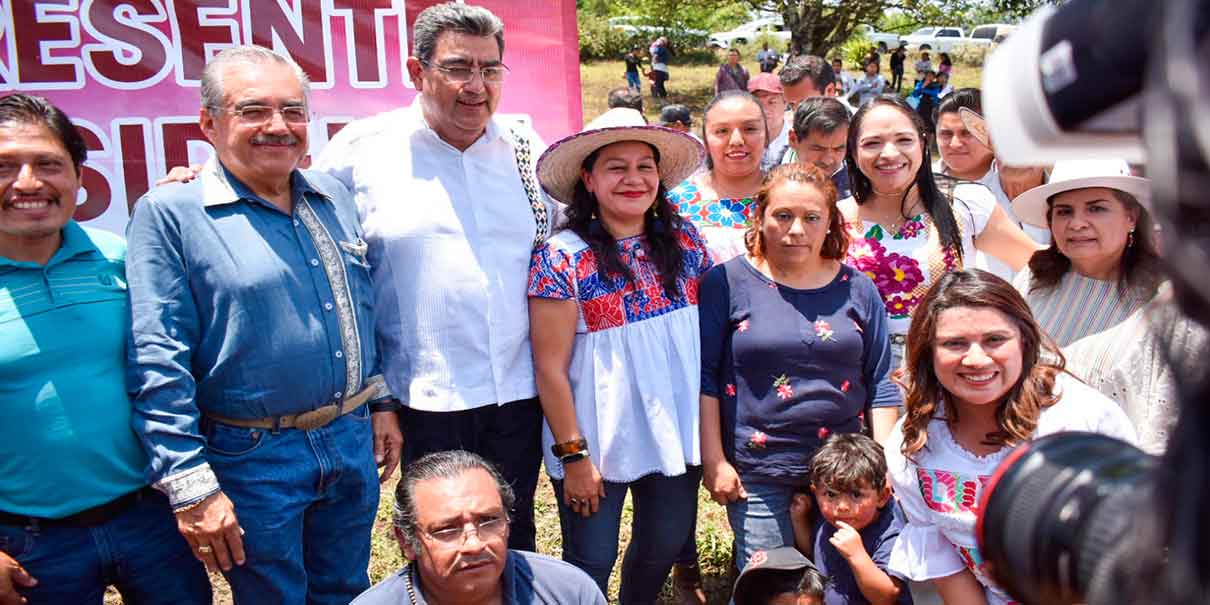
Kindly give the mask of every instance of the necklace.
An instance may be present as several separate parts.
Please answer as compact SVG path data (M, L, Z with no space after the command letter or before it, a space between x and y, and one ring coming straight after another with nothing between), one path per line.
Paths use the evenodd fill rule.
M409 565L406 569L403 578L404 578L404 582L408 596L410 605L418 605L419 602L416 597L413 583L411 579L412 571L412 567Z

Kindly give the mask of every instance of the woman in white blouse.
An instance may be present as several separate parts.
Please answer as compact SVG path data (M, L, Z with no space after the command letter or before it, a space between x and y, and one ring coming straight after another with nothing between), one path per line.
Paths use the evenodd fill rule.
M1055 432L1075 430L1097 432L1135 442L1135 431L1119 406L1065 372L1062 356L1042 335L1024 300L1006 281L982 270L961 270L945 274L928 290L912 320L905 363L906 416L893 428L886 449L894 490L908 521L893 550L889 566L897 574L917 582L932 581L947 605L999 605L1013 602L990 577L975 540L974 525L984 483L1015 445Z
M683 181L702 161L703 147L689 135L658 126L646 126L637 110L615 108L593 122L585 131L554 143L537 162L538 179L551 196L567 204L567 224L532 254L529 288L530 330L540 400L546 420L542 444L548 449L544 465L552 480L558 502L565 560L589 573L605 594L617 554L624 500L629 492L634 505L631 538L622 566L619 599L622 603L655 603L678 552L691 538L700 479L699 406L700 353L697 303L699 276L712 265L705 244L693 225L681 218L665 196L667 187Z

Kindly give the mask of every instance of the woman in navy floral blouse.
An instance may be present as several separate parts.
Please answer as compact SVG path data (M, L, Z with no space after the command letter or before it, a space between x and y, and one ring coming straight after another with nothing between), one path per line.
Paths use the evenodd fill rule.
M830 178L813 166L799 163L774 168L757 194L753 224L746 239L748 254L714 267L703 279L699 298L702 353L701 400L702 459L705 485L715 501L726 505L741 563L754 552L795 543L789 512L792 496L809 486L809 463L814 452L832 432L861 432L867 408L901 405L900 391L888 380L891 359L885 307L872 280L843 262L849 243Z

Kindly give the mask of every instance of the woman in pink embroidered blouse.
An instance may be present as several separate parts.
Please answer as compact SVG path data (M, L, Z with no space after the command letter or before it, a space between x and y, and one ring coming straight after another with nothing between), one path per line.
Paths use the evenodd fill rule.
M1020 270L1038 246L1009 218L986 187L977 183L958 183L932 174L926 125L917 113L898 96L882 95L859 109L850 124L846 160L854 195L839 205L847 220L851 239L847 262L873 279L888 310L894 367L899 367L911 314L930 285L944 273L963 267L966 260L973 261L976 249L985 252ZM881 408L873 412L872 425L876 439L883 443L899 412L894 408Z

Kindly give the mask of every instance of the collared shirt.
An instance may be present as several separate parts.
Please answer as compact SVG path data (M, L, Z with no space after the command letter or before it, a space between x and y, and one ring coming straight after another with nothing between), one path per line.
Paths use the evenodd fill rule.
M761 168L762 172L767 172L771 170L782 162L784 156L790 148L788 136L793 126L792 112L786 112L786 120L783 121L783 126L780 132L773 135L766 148L762 157L761 164Z
M178 506L211 494L219 488L203 457L198 422L202 412L246 420L300 413L342 401L366 386L380 382L373 329L372 288L364 243L350 194L341 184L319 173L295 171L292 176L293 214L287 215L242 184L213 158L193 182L157 187L138 200L128 228L128 266L133 320L128 382L136 410L135 425L152 457L148 478Z
M597 586L587 574L574 566L549 556L528 552L509 550L501 580L503 592L502 601L505 605L604 605L606 601ZM356 598L350 605L426 605L427 601L417 579L419 575L416 566L412 564L380 582ZM409 582L413 588L411 597L408 590Z
M445 142L424 122L419 96L412 105L349 124L325 148L316 165L352 189L367 239L375 289L376 330L388 386L405 405L424 411L458 411L534 397L536 390L530 345L526 285L537 225L518 170L510 129L528 139L534 162L545 148L534 132L494 116L482 136L463 152ZM548 201L548 212L553 221L558 209Z
M117 498L146 485L141 473L148 460L130 426L131 408L124 387L125 356L129 319L125 272L125 242L116 235L84 228L70 220L62 230L62 245L45 265L0 258L0 478L0 510L15 514L59 519Z

